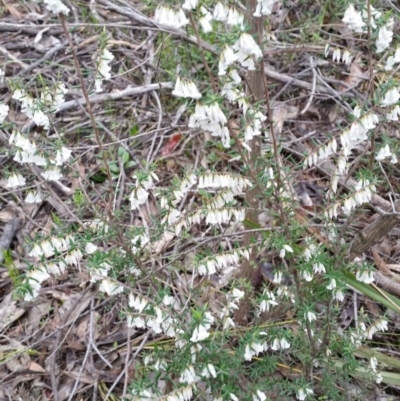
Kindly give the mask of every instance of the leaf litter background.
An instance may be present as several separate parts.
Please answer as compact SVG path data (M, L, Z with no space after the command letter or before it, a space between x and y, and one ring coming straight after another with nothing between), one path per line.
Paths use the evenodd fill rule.
M108 47L115 56L112 66L112 79L104 83L104 93L91 95L91 101L111 170L119 179L119 191L113 206L104 201L107 186L97 143L94 138L73 62L61 25L50 16L42 4L4 1L0 23L0 63L7 78L18 79L29 92L38 94L37 79L40 73L47 81L63 81L68 89L65 103L53 121L74 155L69 167L70 174L60 182L44 183L48 195L40 205L25 204L20 191L10 192L5 186L5 175L1 178L0 215L1 227L0 250L11 251L14 273L6 264L4 254L0 254L0 333L0 399L105 399L107 394L117 397L126 395L128 383L135 379L135 369L143 363L139 352L161 338L129 328L119 314L122 305L128 303L124 296L107 297L97 292L84 268L68 268L68 273L56 278L52 277L44 284L38 298L29 303L13 298L13 275L25 272L31 262L26 239L57 229L54 217L70 225L93 219L102 210L104 215L128 206L128 198L133 184L132 173L143 161L158 162L159 185L164 186L188 168L213 167L223 172L238 163L236 152L209 145L206 133L188 129L184 106L180 106L171 96L171 75L163 69L163 61L174 56L174 45L197 46L195 38L182 31L168 30L168 35L153 23L149 10L141 3L100 0L92 3L65 3L73 11L68 18L82 70L89 72L85 77L87 86L93 85L93 55L98 49L98 39L104 25L109 38ZM365 101L371 77L364 67L366 54L338 18L325 11L316 3L290 1L277 4L270 23L272 38L265 50L265 73L272 87L274 118L286 164L292 168L291 183L303 207L298 213L309 228L309 233L322 242L327 241L314 222L323 209L323 200L334 166L327 161L312 169L302 170L301 163L306 154L338 134L349 123L350 99ZM376 284L396 297L400 297L400 246L397 220L393 215L391 225L378 230L377 240L363 250L356 233L382 218L373 208L390 209L390 202L378 192L352 223L345 240L354 244L354 254L365 252L376 262ZM142 265L154 274L162 276L162 264L173 255L184 267L193 255L193 244L175 243L174 235L166 235L153 248L153 253ZM395 394L400 385L396 348L399 313L390 311L392 335L380 339L381 361L385 360L392 378L390 392ZM379 304L359 293L356 306L350 293L335 324L345 330L354 320L354 307L364 307L371 315L380 316L383 310ZM298 33L303 29L301 17L302 7L309 7L313 28L323 36L328 30L334 40L328 58L323 58L325 43L300 41ZM10 106L9 121L32 132L37 138L45 134L29 123L13 101L7 83L1 83L1 100ZM153 200L138 213L129 212L115 218L121 223L129 225L150 225L160 211ZM335 45L350 49L356 57L349 66L333 62L331 57ZM14 162L8 153L9 132L2 129L0 161L3 170L12 168ZM216 247L218 241L208 237L204 227L198 226L191 231L194 240ZM213 310L220 308L212 290L204 288L198 304L208 302ZM182 275L176 282L180 297L187 299L185 284L189 278ZM391 166L390 184L397 190L400 173L397 167ZM73 200L77 191L85 193L87 202L79 209ZM269 266L260 260L260 279L270 280ZM369 399L385 399L385 383ZM203 42L202 46L207 52L218 54L212 44ZM341 186L348 191L354 182L350 176ZM196 61L192 66L194 75L205 66ZM39 171L33 170L37 183L42 182ZM398 139L400 133L396 130L388 134ZM267 214L263 213L265 226L270 223ZM102 245L105 249L115 246L115 242ZM324 26L317 22L322 14ZM49 133L48 142L56 137ZM374 85L381 77L373 77ZM291 28L292 34L282 34ZM369 353L365 346L360 352Z

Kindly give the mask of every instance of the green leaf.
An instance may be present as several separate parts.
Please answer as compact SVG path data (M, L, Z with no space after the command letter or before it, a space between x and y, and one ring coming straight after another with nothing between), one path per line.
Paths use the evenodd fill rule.
M392 295L381 289L378 290L371 285L360 282L356 280L355 275L347 271L343 270L342 273L342 278L344 282L361 292L365 295L371 298L380 303L384 306L398 313L400 312L400 299Z
M124 164L128 162L129 160L130 155L129 154L123 147L119 147L118 150L118 157L122 159L123 163Z
M139 127L136 125L134 126L130 129L129 134L130 136L134 136L138 135L139 131Z
M120 170L119 167L116 162L109 162L109 165L110 171L116 174L119 174Z

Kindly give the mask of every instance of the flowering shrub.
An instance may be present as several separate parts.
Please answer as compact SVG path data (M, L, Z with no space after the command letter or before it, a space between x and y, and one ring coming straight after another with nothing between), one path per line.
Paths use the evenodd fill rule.
M356 351L377 333L389 329L385 317L373 319L361 313L356 325L341 332L333 323L349 290L348 276L365 285L375 282L372 266L363 259L346 260L338 218L348 223L358 208L371 201L378 184L375 170L363 171L354 164L354 155L365 149L380 127L398 119L400 92L394 78L381 82L369 104L353 101L351 121L338 138L333 138L304 155L303 168L309 169L329 160L335 165L319 218L325 241L311 234L298 211L299 203L279 146L268 85L263 74L264 37L253 32L260 17L265 27L277 4L274 0L256 0L252 9L243 9L235 3L185 1L181 4L157 4L151 20L162 31L194 32L198 41L197 55L204 52L201 40L212 40L219 52L207 59L203 56L204 69L211 74L208 86L181 66L171 93L187 110L187 126L191 132L199 132L216 147L227 152L237 163L222 167L205 163L191 167L168 182L164 182L154 162L137 163L130 176L129 193L120 212L113 209L119 184L111 176L109 163L103 158L103 171L109 180L108 210L94 205L95 219L79 218L76 227L57 227L61 232L45 230L27 245L30 266L18 291L26 302L34 301L49 278L79 271L86 274L85 282L94 284L102 296L118 298L121 318L130 329L148 333L153 342L141 350L138 362L138 377L129 384L130 398L138 400L265 400L273 394L279 399L291 395L299 399L346 399L345 385L356 377L360 365L367 370L367 380L378 383L383 380L376 356L363 361L356 359ZM57 141L37 136L7 121L9 106L0 103L0 122L9 132L9 154L14 162L8 173L6 188L24 192L26 203L41 203L49 194L49 183L61 185L60 180L73 174L71 166L76 155L57 131ZM349 2L341 20L358 38L361 34L374 43L374 54L383 57L382 71L392 71L400 61L400 50L392 46L394 20L382 10L361 8ZM48 132L55 128L54 117L64 103L68 84L61 82L44 87L40 96L34 96L11 79L8 83L16 107L36 126ZM108 38L103 36L92 66L94 74L84 91L102 92L104 81L112 81L115 56L107 47ZM397 163L396 147L389 138L377 142L373 160L378 167ZM256 272L260 271L258 256L264 252L274 260L270 281L256 282ZM64 21L70 10L59 0L45 0L46 8ZM333 62L352 65L356 56L348 49L335 48L332 55ZM345 195L338 190L340 181L353 173L355 168L358 176ZM266 101L255 97L248 82L255 79L264 92ZM259 215L268 210L269 227L260 224ZM135 216L129 225L123 215ZM96 137L99 149L103 151L100 137ZM247 232L249 241L242 240Z

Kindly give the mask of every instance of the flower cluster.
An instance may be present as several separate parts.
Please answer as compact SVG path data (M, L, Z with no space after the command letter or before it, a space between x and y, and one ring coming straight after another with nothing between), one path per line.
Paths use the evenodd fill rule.
M154 180L158 181L158 176L152 172L147 175L146 179L139 180L137 176L135 176L136 181L135 186L133 190L130 195L131 209L132 210L138 209L141 205L145 204L149 196L149 189L154 188Z
M174 337L178 334L182 333L182 330L178 328L179 325L177 319L174 318L163 309L158 306L151 305L148 300L143 297L137 296L136 297L131 294L129 296L129 306L137 311L137 314L128 314L128 327L144 328L146 327L152 330L157 334L163 333L169 337Z
M70 10L59 0L44 0L44 2L46 5L47 10L48 10L55 14L63 14L66 16L68 15Z
M177 11L167 6L159 5L156 9L154 19L157 23L166 27L174 29L181 28L188 24L189 22L182 8ZM193 2L185 1L186 8L194 8L192 6Z
M178 77L175 85L175 89L172 92L173 95L179 97L187 98L198 99L202 96L197 87L193 82L187 79L182 79Z
M374 185L369 182L369 180L359 180L355 188L355 192L344 201L343 206L343 213L349 214L354 208L363 204L370 201L373 193L377 190Z
M223 144L226 148L230 147L230 140L229 131L227 125L227 119L225 115L220 108L218 103L216 101L210 105L203 105L199 103L196 104L195 111L190 117L189 124L189 128L200 128L211 133L212 136L220 137Z
M111 77L111 69L110 62L114 59L114 55L108 50L104 48L98 58L97 63L97 68L95 82L95 92L103 92L102 85L103 80L109 80Z
M342 51L338 48L336 48L333 52L332 59L335 63L335 61L340 62L342 61L344 64L349 65L351 64L353 58L351 54L347 49L343 51L343 53L340 52Z
M249 260L249 252L245 249L236 251L218 254L219 255L203 258L201 262L195 268L199 275L209 275L217 273L220 270L238 266L240 259L240 257L244 257Z

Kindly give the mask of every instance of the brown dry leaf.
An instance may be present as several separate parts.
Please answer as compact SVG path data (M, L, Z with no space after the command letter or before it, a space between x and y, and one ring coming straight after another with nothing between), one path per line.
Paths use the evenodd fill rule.
M349 89L349 87L354 88L358 86L366 77L361 67L359 60L354 60L356 61L353 61L350 67L350 72L349 76L342 82L344 82L350 87L341 86L340 91L350 90Z
M284 102L274 102L272 110L272 117L274 124L274 133L278 135L282 132L284 122L289 119L296 118L299 114L299 107L290 105Z
M12 293L6 295L0 305L0 333L8 326L18 319L25 313L25 309L19 308L16 305L16 301L12 299Z
M164 232L163 237L152 245L152 248L156 255L162 252L169 247L172 241L175 237L175 234L170 232Z
M6 364L7 368L12 372L16 372L28 369L31 362L31 360L28 354L24 353L18 357L13 358L9 360Z
M37 304L32 305L32 308L29 310L28 315L26 327L25 329L27 334L35 332L39 328L41 319L48 315L50 311L52 302L49 300L45 300Z
M76 335L76 337L80 339L79 340L83 342L85 339L89 338L90 326L89 328L91 316L87 314L80 322L80 323L71 330L71 333ZM93 321L92 334L94 339L97 339L99 337L99 333L97 327L97 322L98 322L100 318L100 314L98 312L94 312L93 315Z
M64 303L59 309L54 318L52 324L58 328L68 322L72 322L76 320L82 313L86 309L94 295L93 291L87 291L85 294L79 293L69 295L68 299Z
M393 270L397 272L400 272L400 265L398 264L387 264L387 267L391 270Z
M78 176L74 174L72 175L71 180L71 189L74 193L77 188L80 188L80 179L85 180L86 176L85 171L86 173L85 167L81 160L77 160L72 166L73 170L77 172Z
M21 14L13 4L8 4L3 0L3 3L5 7L12 17L17 20L21 20L24 18L23 14Z
M392 248L392 245L389 240L388 237L385 237L382 241L374 246L374 249L381 255L388 256L386 257L390 256Z
M374 249L372 249L373 257L376 264L378 268L383 274L391 276L392 274L392 273L385 262L384 261L379 255L377 251Z
M58 396L60 401L64 401L69 399L73 389L75 386L75 380L71 379L61 385L58 391ZM83 383L78 383L77 387L76 388L76 393L79 393L79 390L83 387Z
M153 218L159 214L159 212L156 203L151 199L150 199L147 204L140 207L140 211L147 224L147 225L151 225L151 222Z
M28 371L29 370L33 372L41 372L45 373L46 371L42 366L37 363L33 361L31 361L28 367Z

